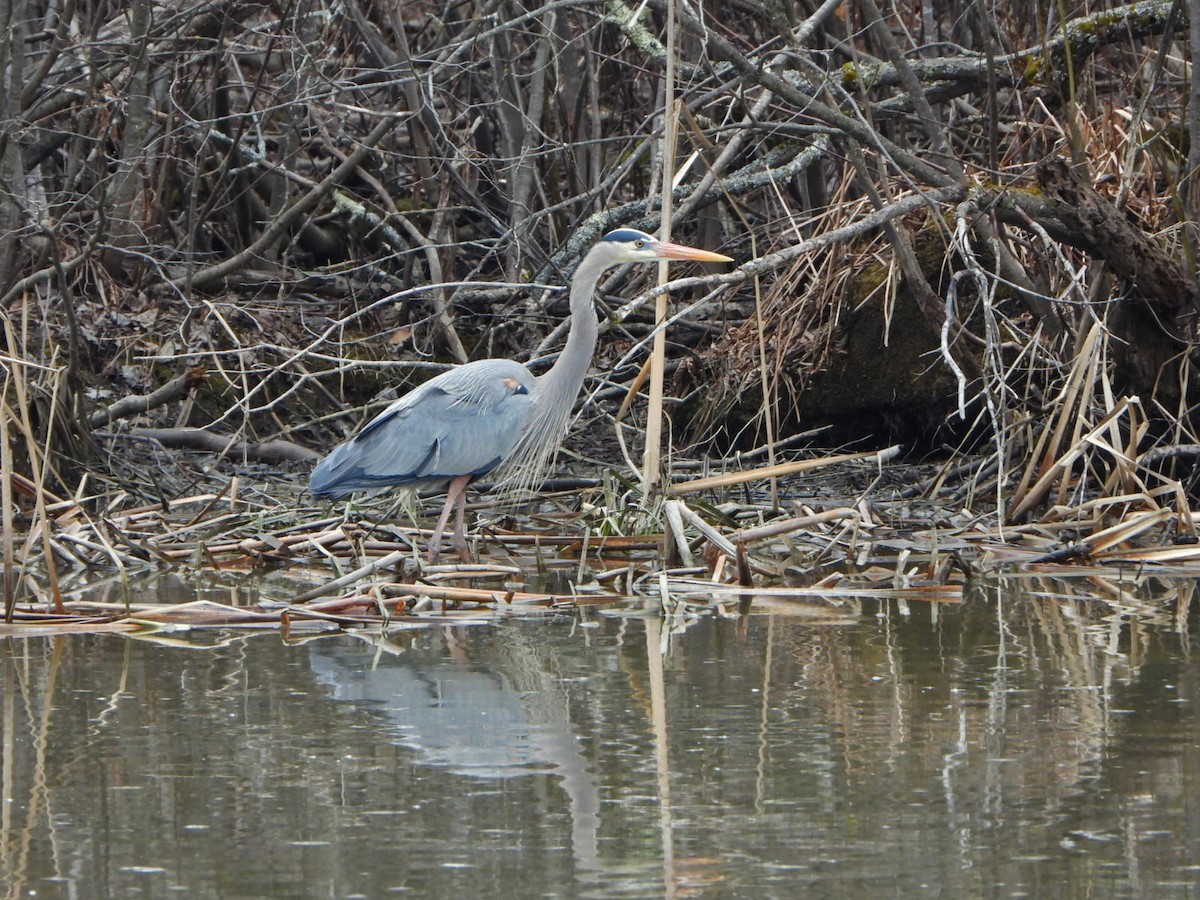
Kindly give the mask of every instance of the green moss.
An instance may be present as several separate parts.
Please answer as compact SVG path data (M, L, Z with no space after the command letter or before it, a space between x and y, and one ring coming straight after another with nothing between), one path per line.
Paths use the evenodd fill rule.
M858 64L847 62L841 68L841 80L843 88L848 91L865 90L874 86L878 79L883 67L878 65Z
M879 263L874 263L864 266L849 282L849 293L859 301L869 296L886 282L889 274L889 266Z
M1069 30L1079 36L1089 39L1095 38L1097 32L1102 32L1115 27L1146 25L1152 21L1153 15L1134 8L1116 12L1112 11L1101 12L1085 19L1081 19L1069 26Z
M1013 183L1001 183L993 181L981 183L980 187L988 191L998 193L1016 193L1034 197L1043 197L1045 192L1037 185L1031 182L1020 185Z

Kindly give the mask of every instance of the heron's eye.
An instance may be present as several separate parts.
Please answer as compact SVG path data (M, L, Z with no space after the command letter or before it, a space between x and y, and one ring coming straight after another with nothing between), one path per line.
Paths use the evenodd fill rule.
M639 249L645 245L645 241L641 239L635 240L635 247Z

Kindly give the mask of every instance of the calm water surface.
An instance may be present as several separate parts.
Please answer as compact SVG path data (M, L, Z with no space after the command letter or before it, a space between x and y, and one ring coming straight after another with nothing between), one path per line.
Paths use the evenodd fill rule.
M381 641L339 634L289 646L276 635L201 634L172 644L113 635L0 641L0 888L9 897L585 897L1200 897L1200 684L1193 616L1181 599L1157 617L1113 599L1018 581L981 589L960 606L873 603L842 619L781 614L701 620L665 638L660 619L608 616L520 619L401 632Z

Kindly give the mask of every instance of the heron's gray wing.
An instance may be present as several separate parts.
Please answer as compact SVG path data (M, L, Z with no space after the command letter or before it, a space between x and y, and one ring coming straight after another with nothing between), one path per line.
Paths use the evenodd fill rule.
M396 401L353 438L333 450L313 471L309 489L318 496L343 497L355 491L395 486L432 487L458 475L479 475L492 470L510 455L530 415L531 399L524 382L533 378L521 365L503 360L485 360L451 371L428 382Z

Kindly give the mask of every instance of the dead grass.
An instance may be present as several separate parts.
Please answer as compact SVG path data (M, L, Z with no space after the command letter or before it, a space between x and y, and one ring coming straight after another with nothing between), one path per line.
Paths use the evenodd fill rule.
M617 610L648 607L686 615L743 613L792 603L850 614L868 597L957 603L966 585L984 575L1013 572L1109 577L1132 566L1165 574L1200 575L1200 545L1195 542L1196 521L1177 483L1160 479L1148 487L1135 458L1107 468L1105 478L1140 490L1093 496L1074 505L1057 504L1019 524L972 513L957 503L970 489L969 481L906 466L888 470L880 460L833 455L792 464L808 472L780 482L787 509L781 513L750 489L762 482L767 470L728 474L705 490L671 502L667 534L619 534L601 491L547 495L538 506L498 518L484 507L473 537L477 563L429 567L422 562L429 529L378 518L385 505L363 505L351 520L298 504L296 498L242 490L211 491L181 498L167 506L122 506L118 497L46 504L44 522L25 545L2 633L27 635L95 630L160 630L182 628L270 628L299 633L328 628L407 627L508 615L575 613L582 606ZM1095 473L1077 463L1089 454L1115 458L1101 437L1116 417L1111 415L1089 428L1053 429L1074 439L1047 439L1046 491L1069 494ZM165 571L228 588L239 601L166 604L142 596L133 585ZM904 499L900 484L888 485L902 470L903 480L936 482L938 500Z
M334 445L393 388L442 368L444 359L552 352L553 294L584 246L610 226L659 224L648 192L664 179L649 150L659 135L657 36L636 20L596 19L589 8L523 11L509 25L466 15L460 32L413 8L411 21L362 20L353 39L331 27L318 48L272 10L247 7L218 25L196 7L183 11L222 38L191 56L189 42L158 34L155 53L113 59L113 78L82 84L64 64L20 101L35 109L53 95L79 99L33 118L65 142L22 180L46 185L48 208L83 211L52 225L32 208L1 237L15 257L0 316L0 495L5 616L73 616L99 570L126 581L154 568L210 573L305 572L281 603L323 587L356 598L364 581L384 583L389 616L414 607L431 575L414 564L425 534L375 515L347 524L279 489L280 463L253 463L290 440L303 452ZM770 474L726 459L695 462L715 479L687 485L679 457L660 535L638 535L631 492L544 501L555 512L481 530L480 552L514 583L557 567L594 579L601 602L665 602L680 568L724 598L730 582L821 584L827 567L908 589L1007 566L1156 565L1184 572L1195 563L1193 370L1184 352L1161 371L1162 390L1131 392L1117 378L1113 309L1136 289L1012 200L1038 198L1037 165L1070 158L1083 179L1171 259L1192 260L1184 134L1189 61L1157 31L1109 40L1066 73L1049 71L1053 40L1013 7L989 12L1012 54L993 73L1003 83L937 100L937 121L916 122L912 97L880 60L908 56L935 67L952 44L928 34L918 5L896 7L882 31L849 6L817 43L774 60L759 53L778 38L775 16L751 4L732 9L681 64L681 175L675 201L703 240L741 254L739 270L691 282L698 312L667 341L677 387L707 400L696 422L685 422L688 404L667 405L677 437L706 438L738 401L750 413L727 431L744 438L766 422ZM798 462L781 453L791 434L771 432L803 405L812 380L844 357L848 326L869 307L878 312L883 338L863 354L864 369L888 355L898 325L923 316L929 341L913 355L958 385L933 412L962 443L932 470L870 465L835 449ZM141 110L163 133L117 117L111 127L154 139L141 147L68 128L86 104L138 113L122 86L137 78L171 77L181 90L169 109ZM612 319L597 369L645 340L646 274L615 273L602 292L634 300ZM239 108L216 116L210 88L246 77L236 46L283 53L321 73L295 98L290 64L253 73L259 88L227 96ZM67 22L30 38L27 72L80 51L70 34L109 34ZM359 80L379 67L358 55L369 44L396 56L392 73L428 64L429 78L402 80L404 128L396 118L396 85ZM589 108L483 122L480 110L514 110L513 97L585 97ZM199 464L149 425L219 445ZM802 469L808 474L767 501L746 482ZM489 599L437 598L440 603L501 608L509 589L475 588ZM145 170L141 193L122 192L109 173ZM501 80L480 79L504 46L513 52ZM222 129L243 117L258 137L243 144ZM934 170L919 158L941 142L953 152ZM115 223L103 245L91 214ZM597 84L621 85L619 96L592 93ZM481 571L434 573L478 582Z

